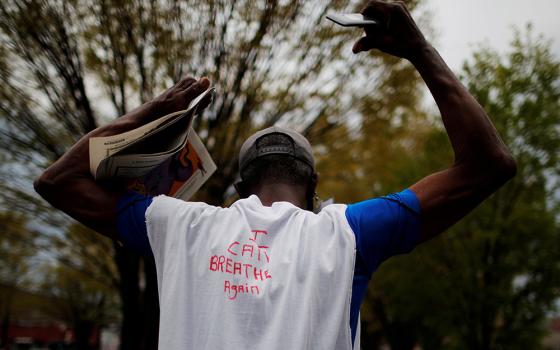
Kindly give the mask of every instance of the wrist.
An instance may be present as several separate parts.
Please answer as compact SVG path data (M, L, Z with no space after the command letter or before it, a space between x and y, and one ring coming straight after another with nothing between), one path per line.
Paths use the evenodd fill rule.
M432 61L434 57L438 56L437 52L433 46L429 42L425 42L413 50L412 49L407 59L418 69L427 62Z

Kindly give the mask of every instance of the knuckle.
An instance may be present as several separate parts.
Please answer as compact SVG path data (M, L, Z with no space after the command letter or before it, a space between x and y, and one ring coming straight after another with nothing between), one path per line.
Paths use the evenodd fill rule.
M184 99L191 100L193 99L202 92L200 86L199 88L196 83L185 90L179 93L176 99L181 100L186 100Z
M383 1L375 0L370 0L363 9L362 12L371 11L381 5L382 7L385 3Z
M185 88L189 87L195 83L196 81L194 78L190 77L186 77L180 81L178 85L183 88Z
M407 8L405 3L402 1L397 1L393 4L397 5L395 6L401 9L405 9Z

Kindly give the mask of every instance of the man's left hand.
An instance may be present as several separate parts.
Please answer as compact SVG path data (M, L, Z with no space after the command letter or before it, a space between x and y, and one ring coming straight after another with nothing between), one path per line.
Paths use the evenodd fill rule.
M376 49L392 55L410 60L428 44L403 2L370 1L369 5L361 12L365 17L369 17L379 22L378 26L365 26L364 28L366 35L360 39L354 44L353 49L354 53Z

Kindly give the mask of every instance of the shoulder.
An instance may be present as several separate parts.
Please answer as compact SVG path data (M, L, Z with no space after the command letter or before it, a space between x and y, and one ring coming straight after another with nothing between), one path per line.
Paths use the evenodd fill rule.
M349 205L343 204L330 204L323 208L322 208L320 212L316 214L312 214L319 220L328 220L334 222L340 223L343 227L351 230L351 228L346 217L346 213Z
M420 214L420 204L417 197L414 192L409 189L406 189L400 192L388 194L386 196L374 198L347 205L346 215L349 221L358 221L365 217L377 217L379 220L390 216L398 211L403 210L410 215L417 216Z
M199 213L208 210L215 211L223 208L210 205L203 202L190 202L175 198L162 195L153 198L151 205L147 208L146 215L146 219L156 219L159 217L167 217L169 218L178 215L190 215L190 213Z
M379 264L391 256L409 252L420 242L420 204L413 191L407 189L400 192L348 205L345 212L346 219L356 237L357 249L361 256L365 260L370 272L376 269Z

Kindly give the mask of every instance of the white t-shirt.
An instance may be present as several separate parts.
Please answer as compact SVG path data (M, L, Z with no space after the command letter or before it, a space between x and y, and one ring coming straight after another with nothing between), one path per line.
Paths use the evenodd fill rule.
M164 196L155 197L146 214L148 236L156 263L160 304L160 324L159 349L264 349L268 350L279 349L351 349L352 345L349 321L351 293L356 251L355 237L345 217L346 205L336 204L326 207L318 214L303 210L287 202L276 202L270 207L263 206L256 195L238 201L228 208L215 207L203 203L187 202Z

